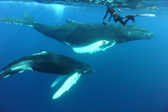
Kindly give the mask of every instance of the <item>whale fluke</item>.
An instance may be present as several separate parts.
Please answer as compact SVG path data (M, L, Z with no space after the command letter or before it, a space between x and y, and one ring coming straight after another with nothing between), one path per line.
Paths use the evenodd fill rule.
M33 27L35 22L33 17L31 16L32 15L27 12L25 12L24 15L24 17L4 17L0 18L0 22L2 22L10 24L23 25L24 25L28 26Z

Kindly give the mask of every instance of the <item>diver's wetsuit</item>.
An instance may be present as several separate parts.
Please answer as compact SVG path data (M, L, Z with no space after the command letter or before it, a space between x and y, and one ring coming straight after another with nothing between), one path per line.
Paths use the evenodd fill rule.
M122 25L124 25L128 22L129 18L127 18L125 22L121 19L124 19L117 13L115 11L110 4L107 4L107 10L105 15L103 19L103 22L107 16L108 13L110 13L110 17L108 21L109 22L110 21L112 16L113 16L115 22L119 21Z

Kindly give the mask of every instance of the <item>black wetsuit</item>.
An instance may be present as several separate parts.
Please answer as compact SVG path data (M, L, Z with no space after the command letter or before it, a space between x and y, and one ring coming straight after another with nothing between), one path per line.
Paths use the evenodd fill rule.
M109 12L110 13L110 17L108 21L108 23L111 19L111 17L113 17L115 22L119 21L122 25L124 25L128 22L129 18L127 18L125 22L121 19L124 19L117 13L115 11L111 5L112 4L107 4L107 10L105 15L103 19L104 21L107 16Z

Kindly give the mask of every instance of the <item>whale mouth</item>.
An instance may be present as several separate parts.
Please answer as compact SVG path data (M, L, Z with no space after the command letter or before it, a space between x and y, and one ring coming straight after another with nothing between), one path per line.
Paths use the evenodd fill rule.
M123 39L124 41L123 42L127 41L138 40L147 39L151 39L155 37L155 36L154 32L147 30L138 26L134 26L136 27L132 27L132 32L128 32L126 33L126 37L128 37L127 40L124 38Z
M90 69L86 71L83 72L86 74L95 72L95 70L94 69Z
M87 65L88 67L85 68L82 73L85 74L89 74L95 72L95 70L94 69L90 67L90 65Z
M155 36L154 32L150 32L146 35L148 35L148 38L146 39L151 39L155 37Z
M145 31L144 29L139 31L140 33L138 34L141 34L141 39L151 39L155 37L155 36L154 32L146 30Z

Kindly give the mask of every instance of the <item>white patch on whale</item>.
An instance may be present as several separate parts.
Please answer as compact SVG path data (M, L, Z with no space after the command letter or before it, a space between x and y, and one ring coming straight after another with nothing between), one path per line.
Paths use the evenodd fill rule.
M37 53L30 55L32 56L45 54L48 52L43 50L39 53Z
M71 45L71 44L65 41L62 42L67 45Z
M31 62L33 61L29 60L28 61L24 61L16 64L11 67L11 71L13 71L20 70L18 71L23 72L27 70L33 71L32 67L31 66Z
M70 88L75 84L76 84L76 83L80 77L81 75L81 73L77 72L74 73L74 74L70 76L58 90L53 96L52 99L56 99L60 97L64 92L69 91Z
M10 76L12 74L8 74L3 77L4 78L6 78Z
M23 73L25 71L19 71L19 73Z
M89 45L82 47L74 47L73 50L78 53L88 53L92 54L92 53L100 51L104 51L109 48L115 45L116 43L116 42L114 39L112 42L107 40L101 40L99 41L98 41Z

